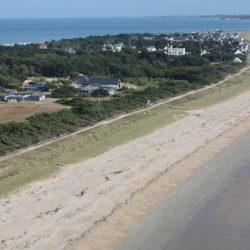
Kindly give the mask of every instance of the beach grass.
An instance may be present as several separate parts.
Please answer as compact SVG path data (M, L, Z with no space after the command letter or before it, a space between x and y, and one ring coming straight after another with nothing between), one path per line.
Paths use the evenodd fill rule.
M250 69L249 69L240 75L234 77L215 87L202 92L197 93L179 100L171 102L171 105L182 110L192 110L204 108L218 104L229 100L247 91L250 91Z
M117 146L135 139L150 133L159 128L178 120L187 115L185 112L168 107L168 105L163 105L130 116L114 122L110 124L97 127L88 131L77 134L35 150L11 158L0 163L0 195L10 192L30 182L52 176L63 166L73 163L83 161L101 154Z

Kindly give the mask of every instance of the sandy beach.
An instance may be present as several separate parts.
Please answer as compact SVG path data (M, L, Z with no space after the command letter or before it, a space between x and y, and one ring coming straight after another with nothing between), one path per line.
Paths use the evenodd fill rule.
M231 100L205 109L191 111L188 117L162 128L148 135L117 147L97 157L81 163L68 166L53 178L31 184L27 187L5 197L0 200L0 249L103 249L109 249L119 243L124 236L122 232L126 232L136 221L146 215L153 204L149 201L157 200L157 195L153 195L152 200L149 195L138 198L141 193L152 188L161 177L166 177L168 181L158 189L159 193L166 193L176 188L197 172L201 165L249 129L250 105L250 92L247 92ZM214 145L208 157L204 152L198 158L194 158L188 162L186 158L198 150L205 148L219 136L221 142ZM118 221L114 219L123 209L128 209L130 203L139 200L143 207L137 207L137 211L127 210L131 217L119 217ZM115 223L115 228L109 227L109 233L104 225L112 224L112 219ZM188 164L178 165L182 160ZM225 133L230 134L224 138Z
M214 158L208 161L197 174L193 176L183 185L166 195L163 195L160 202L148 214L143 221L137 224L116 250L137 250L141 249L146 250L183 250L210 250L218 249L222 250L249 249L250 241L249 237L250 223L250 202L249 204L250 194L249 176L250 172L250 157L249 153L250 143L250 132L248 132L227 147Z

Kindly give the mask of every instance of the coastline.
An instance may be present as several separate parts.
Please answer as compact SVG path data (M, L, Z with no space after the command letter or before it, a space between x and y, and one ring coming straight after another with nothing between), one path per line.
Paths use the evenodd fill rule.
M124 233L124 239L120 238L120 243L117 243L117 247L110 247L119 250L137 250L141 249L148 250L154 249L169 250L181 249L190 250L198 250L202 249L207 250L216 249L225 250L248 249L250 242L248 233L249 227L249 174L250 154L249 156L250 138L250 124L249 119L207 145L206 149L201 149L183 161L183 166L195 163L206 156L208 156L197 171L181 185L173 189L168 193L157 196L157 200L147 214L133 225L130 230ZM151 188L153 192L161 183L166 187L167 176L160 178ZM142 200L142 196L147 197L142 193L137 196ZM108 229L110 225L102 225ZM209 159L212 155L211 151L216 154ZM134 208L135 201L131 204ZM214 152L220 148L220 152ZM202 155L200 151L204 151Z
M205 109L190 111L190 116L158 130L149 135L115 148L102 155L83 163L75 164L66 168L54 178L34 183L25 189L10 195L0 200L0 228L3 232L1 249L15 249L19 247L25 247L35 249L86 249L111 249L110 246L118 243L124 235L118 232L126 232L127 228L126 222L133 226L133 217L136 221L146 215L153 203L158 202L153 199L158 197L157 192L164 194L180 185L199 170L200 166L229 144L241 134L249 130L250 102L250 92L247 92L231 100ZM144 208L134 206L139 210L131 210L133 201L138 206L138 201ZM137 195L145 190L148 194L140 199ZM154 185L161 177L166 179L159 185ZM193 153L201 148L200 158ZM210 142L216 146L208 150ZM115 227L104 227L113 222ZM121 217L119 213L125 210L125 216ZM187 166L189 156L193 157ZM228 137L224 137L225 133L228 133ZM217 140L222 140L219 144ZM118 221L113 219L118 217Z
M238 140L245 135L250 133L250 118L247 119L236 125L213 140L202 146L183 159L176 163L164 173L158 176L144 188L138 191L129 202L128 202L107 220L102 221L96 225L91 231L87 232L65 249L72 250L111 250L109 249L120 250L131 249L132 245L136 249L141 249L141 245L135 243L141 242L142 238L136 241L136 236L141 237L146 229L145 225L153 228L155 225L155 230L159 230L152 221L154 215L158 219L156 214L162 208L165 216L169 215L171 221L171 213L175 213L171 209L166 207L166 201L171 202L179 196L175 193L180 188L185 189L185 183L190 182L203 170L209 167L209 163L213 161L218 155ZM144 249L151 249L156 240L149 244L150 238L144 238ZM220 166L213 166L213 172L219 171L220 175L222 171L231 171L226 169L219 170ZM159 235L165 235L161 238L167 237L162 231ZM173 227L177 226L170 223L169 226ZM209 182L209 175L205 181ZM157 236L152 234L152 239ZM148 222L149 218L152 225ZM157 244L153 247L159 247Z

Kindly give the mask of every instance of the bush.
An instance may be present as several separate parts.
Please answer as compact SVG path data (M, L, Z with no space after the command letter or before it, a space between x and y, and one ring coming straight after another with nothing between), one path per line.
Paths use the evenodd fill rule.
M67 98L74 97L77 95L77 91L74 87L65 85L63 86L53 90L52 93L52 97L57 98L65 98L63 97Z
M103 88L98 88L100 89L95 89L91 94L92 97L108 97L109 95L109 91L108 90Z

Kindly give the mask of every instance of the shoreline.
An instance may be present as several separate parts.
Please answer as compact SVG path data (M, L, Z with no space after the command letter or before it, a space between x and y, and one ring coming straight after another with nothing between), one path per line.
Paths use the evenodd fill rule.
M4 244L1 249L16 249L20 246L35 249L75 249L80 243L80 249L107 249L104 244L118 243L114 236L120 230L126 227L124 221L132 222L133 218L138 219L138 215L145 216L148 212L146 208L151 206L150 200L157 196L155 192L165 193L182 184L190 176L200 169L200 165L220 150L217 147L207 151L210 142L218 146L218 141L214 142L218 137L222 148L226 146L243 131L249 130L250 102L250 93L249 91L233 99L205 109L190 111L190 116L160 129L151 134L115 148L95 158L79 164L73 164L51 179L34 183L22 190L0 200L0 227L3 231L2 237ZM108 224L128 203L131 208L134 201L143 205L143 210L127 211L124 217L118 216L118 221L115 221L115 230L111 227L105 228L106 231L100 230L99 236L106 237L98 242L98 226ZM187 157L202 148L204 150L199 157L195 156L196 161L191 159L189 166L183 165L182 161L187 164ZM150 189L150 184L158 180L162 176L168 179L155 188L155 191ZM132 199L144 189L148 192L145 199ZM222 135L228 131L228 139ZM235 129L235 133L232 137L232 129ZM95 234L91 234L94 227ZM93 245L93 236L95 240L95 245ZM106 236L110 231L110 237ZM119 239L124 236L118 235ZM87 239L86 234L90 233ZM97 247L101 242L102 246Z
M227 145L210 159L206 158L206 162L202 163L200 168L186 181L181 185L167 193L158 196L158 201L154 202L154 206L150 210L143 218L124 234L124 238L120 239L121 243L117 244L116 250L137 250L141 249L146 250L158 249L171 250L181 249L190 250L198 250L202 249L206 250L217 249L224 250L247 249L250 243L249 237L247 233L249 229L249 188L249 169L250 157L249 153L250 141L250 124L249 119L233 129L231 133L225 133L219 140L218 138L208 146L204 152L205 156L221 146L220 141L224 141L228 137ZM162 177L152 185L151 190L156 189L166 178ZM202 149L191 155L196 162ZM188 165L188 160L182 164ZM249 127L247 132L242 131ZM237 129L237 135L234 133ZM242 133L238 133L240 129Z
M162 199L166 199L172 192L185 185L189 180L198 175L200 171L207 167L207 163L211 161L224 150L231 146L236 141L246 134L250 132L250 116L248 118L206 144L207 145L202 146L169 168L166 172L159 175L144 188L135 193L132 199L127 202L115 213L103 221L101 221L93 227L94 228L84 234L78 239L71 243L69 247L65 248L67 250L108 250L112 249L117 250L124 249L121 247L126 246L126 240L129 240L129 237L133 238L133 235L136 235L136 230L139 230L142 224L149 214L161 205Z

